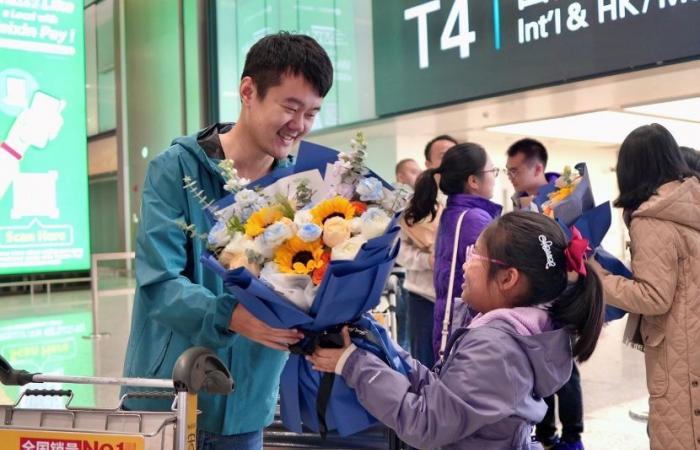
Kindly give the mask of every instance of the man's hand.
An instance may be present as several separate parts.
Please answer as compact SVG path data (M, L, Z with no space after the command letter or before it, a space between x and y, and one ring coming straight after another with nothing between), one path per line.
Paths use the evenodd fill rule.
M312 363L312 368L317 371L333 373L341 357L345 351L351 344L351 340L349 334L348 327L344 326L342 332L343 340L344 342L343 347L339 349L317 348L312 355L306 357L306 359Z
M273 349L284 351L288 351L288 346L295 344L304 337L303 333L296 330L292 330L272 328L252 315L242 304L238 304L234 309L229 326L229 329L255 342Z

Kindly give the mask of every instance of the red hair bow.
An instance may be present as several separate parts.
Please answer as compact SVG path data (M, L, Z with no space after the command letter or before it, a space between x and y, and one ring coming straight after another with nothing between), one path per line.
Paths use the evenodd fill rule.
M572 272L585 277L587 274L585 263L586 257L586 253L589 248L589 241L582 237L581 233L577 228L572 226L571 229L572 236L567 248L564 251L565 255L567 272L571 273Z

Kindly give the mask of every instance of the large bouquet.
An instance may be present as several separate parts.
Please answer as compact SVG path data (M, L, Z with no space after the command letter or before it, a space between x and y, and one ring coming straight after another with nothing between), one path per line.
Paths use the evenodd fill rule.
M611 225L611 208L608 201L596 207L586 163L579 163L572 169L566 166L559 177L541 189L534 201L542 213L556 220L568 236L571 237L570 227L575 226L589 242L590 247L595 250L595 259L607 270L615 274L631 278L631 272L625 267L623 263L602 248L601 244ZM606 321L615 320L624 316L625 311L609 305L606 308Z
M409 192L394 189L366 167L366 144L359 133L349 153L343 153L305 142L301 144L294 168L279 169L262 179L252 183L239 178L231 161L222 162L222 168L230 195L213 205L212 219L216 221L208 236L210 250L202 256L203 263L221 276L227 289L254 315L272 327L301 329L307 337L293 348L281 379L281 409L283 422L291 431L302 432L302 424L322 434L336 428L341 435L353 434L375 424L376 420L361 407L354 394L341 380L313 371L303 356L312 352L318 344L332 345L338 338L341 325L351 325L355 344L376 353L395 369L405 373L407 369L396 353L385 332L367 312L377 305L398 251L397 213L405 206Z

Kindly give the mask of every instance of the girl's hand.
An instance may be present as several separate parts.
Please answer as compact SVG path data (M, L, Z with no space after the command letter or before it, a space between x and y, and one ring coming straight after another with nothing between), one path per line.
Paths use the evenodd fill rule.
M334 372L338 362L344 352L351 344L351 340L349 334L348 328L346 325L342 330L343 342L344 340L343 348L336 349L322 348L316 348L315 352L311 355L305 358L312 363L313 369L322 372L328 372L332 373Z

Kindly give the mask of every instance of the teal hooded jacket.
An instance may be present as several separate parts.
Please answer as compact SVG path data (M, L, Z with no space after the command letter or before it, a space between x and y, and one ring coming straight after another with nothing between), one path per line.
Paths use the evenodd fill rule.
M176 359L191 346L203 346L214 350L230 371L236 383L236 391L226 396L200 393L198 407L202 412L198 417L198 429L222 435L238 434L259 430L272 423L277 402L280 375L287 358L287 353L267 348L229 330L229 324L237 299L224 291L221 279L199 262L207 243L196 237L192 238L181 224L194 225L199 234L206 233L211 226L200 203L183 185L183 177L190 176L209 200L218 200L228 193L223 190L224 180L217 165L221 160L209 156L198 142L198 137L224 126L216 125L196 134L176 139L169 148L149 164L143 190L140 220L137 238L135 271L137 282L130 335L126 353L124 377L171 378ZM127 399L125 406L132 410L170 410L172 399L135 399ZM276 162L273 173L292 164L290 159ZM127 388L122 392L132 391L138 388Z

